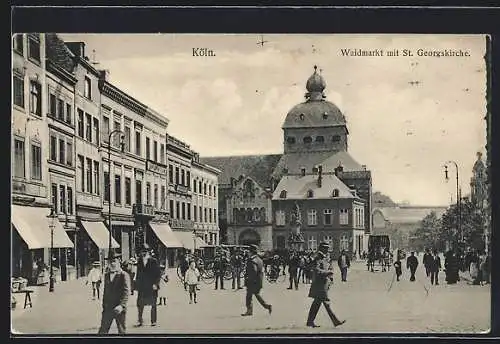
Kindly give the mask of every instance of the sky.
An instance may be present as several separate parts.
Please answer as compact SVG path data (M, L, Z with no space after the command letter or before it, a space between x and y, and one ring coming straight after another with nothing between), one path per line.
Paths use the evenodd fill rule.
M473 166L478 151L486 155L486 106L485 35L345 35L321 34L307 35L285 34L276 35L140 34L59 34L64 41L85 41L86 53L90 59L99 63L96 68L109 70L111 83L170 119L168 133L186 142L202 156L218 156L283 153L283 133L281 127L288 111L295 105L304 101L305 84L316 64L326 82L326 99L337 105L346 117L349 133L349 152L354 159L371 170L373 189L389 196L396 202L407 202L417 205L447 205L456 201L455 169L450 167L450 181L445 182L443 165L450 160L457 161L463 196L469 192ZM462 57L417 56L418 48L427 51L460 50L470 55ZM342 49L383 50L383 56L343 56ZM206 48L214 51L215 56L193 56L193 48ZM387 56L387 51L399 50L399 56ZM413 56L403 56L403 49L411 50Z

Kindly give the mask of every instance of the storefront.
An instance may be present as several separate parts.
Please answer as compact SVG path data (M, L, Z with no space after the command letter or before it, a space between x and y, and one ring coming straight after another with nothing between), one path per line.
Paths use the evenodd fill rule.
M205 247L209 247L209 245L201 238L197 236L196 237L196 238L193 237L193 233L189 231L175 231L174 233L175 235L183 246L184 249L190 252L198 251L202 251Z
M61 280L61 270L66 270L67 255L66 249L75 247L73 243L57 218L49 218L50 208L44 207L33 207L16 205L12 205L11 209L12 239L12 277L21 277L26 278L32 283L37 283L38 275L42 274L46 274L46 270L50 265L50 248L53 247L52 256L52 261L56 280Z
M166 263L166 266L170 268L176 266L176 258L178 254L179 249L183 249L183 244L179 240L174 233L168 223L164 222L150 222L149 226L151 230L150 232L155 235L150 235L148 242L154 250L158 254L158 258L162 263Z

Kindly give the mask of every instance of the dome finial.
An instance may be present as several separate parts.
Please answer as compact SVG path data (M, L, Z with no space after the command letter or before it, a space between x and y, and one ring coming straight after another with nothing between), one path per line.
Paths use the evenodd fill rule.
M307 81L306 86L308 93L306 93L306 98L309 100L322 100L324 97L323 92L326 86L326 84L322 76L317 72L318 66L314 64L314 72Z
M314 69L316 73L317 70L317 65L314 65Z

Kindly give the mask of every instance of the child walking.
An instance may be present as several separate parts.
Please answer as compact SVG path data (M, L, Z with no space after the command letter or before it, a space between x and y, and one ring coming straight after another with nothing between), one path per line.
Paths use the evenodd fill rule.
M197 303L197 294L196 292L200 274L199 270L196 268L196 264L195 261L191 261L189 267L189 268L186 272L185 278L187 285L188 283L189 290L190 304L192 304L193 302L193 297L195 302L193 303Z
M162 271L161 279L160 280L159 297L159 301L158 305L160 306L162 305L166 305L166 301L167 299L165 295L166 291L167 282L169 281L168 277L167 270L164 264L161 264L160 267Z
M95 300L97 293L97 299L100 299L100 286L102 279L102 275L100 267L100 263L96 261L96 262L93 263L93 266L89 273L87 277L86 285L88 285L89 281L90 281L92 285L93 295L93 300Z

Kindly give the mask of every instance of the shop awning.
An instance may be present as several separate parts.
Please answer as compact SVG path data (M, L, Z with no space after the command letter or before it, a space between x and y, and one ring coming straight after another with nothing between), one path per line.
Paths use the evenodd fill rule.
M178 239L179 239L183 246L185 248L189 250L193 250L194 246L194 243L193 236L192 232L184 232L176 231L174 233ZM202 248L208 246L204 240L198 237L196 237L196 249Z
M172 230L170 226L166 223L149 223L150 226L156 235L159 240L168 248L182 248L183 245L178 239Z
M35 207L12 205L11 221L19 234L30 249L51 248L51 231L50 224L51 220L47 217L50 213L50 209L48 208ZM66 233L62 225L56 217L53 223L54 224L53 237L53 248L70 248L74 246L71 240Z
M105 249L109 248L109 231L106 227L103 222L95 222L81 221L81 223L91 239L96 245L100 249ZM111 243L113 248L119 248L120 246L113 237Z

